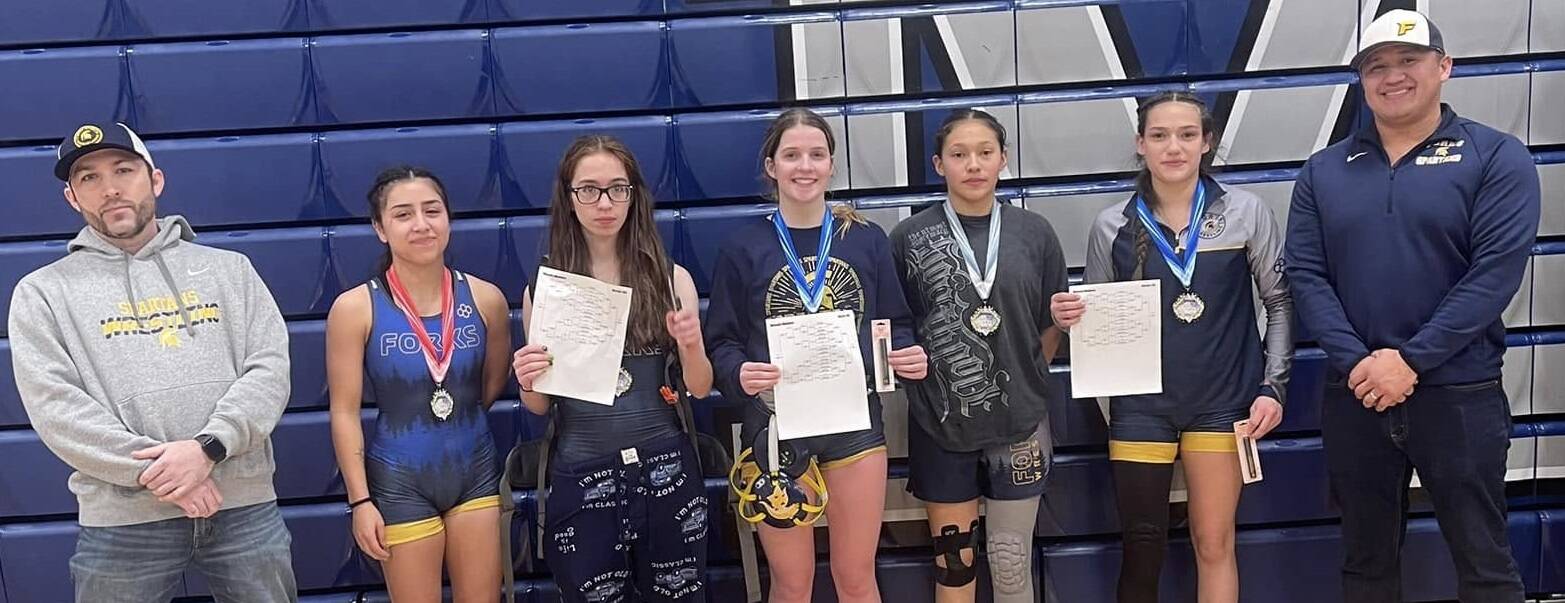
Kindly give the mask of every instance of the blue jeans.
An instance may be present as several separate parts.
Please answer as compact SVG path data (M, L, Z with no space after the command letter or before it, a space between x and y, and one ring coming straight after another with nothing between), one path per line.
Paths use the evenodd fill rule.
M183 573L189 566L205 574L217 602L296 602L298 595L290 555L291 537L274 502L226 510L204 519L178 518L131 526L81 527L76 551L70 562L77 602L142 603L170 600L181 586Z
M1498 380L1476 384L1449 386L1417 386L1414 396L1380 414L1365 408L1341 382L1328 384L1323 403L1323 436L1333 496L1342 513L1342 540L1345 556L1342 572L1344 602L1369 603L1401 601L1400 552L1405 531L1411 470L1416 468L1455 564L1459 597L1464 603L1521 602L1525 592L1508 543L1504 481L1511 428L1510 407Z

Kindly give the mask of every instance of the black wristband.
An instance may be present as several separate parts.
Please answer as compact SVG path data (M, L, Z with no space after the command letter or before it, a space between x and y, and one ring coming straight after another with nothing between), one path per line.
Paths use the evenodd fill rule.
M357 501L350 502L348 505L348 509L352 510L361 505L367 503L372 502L372 497L366 497Z

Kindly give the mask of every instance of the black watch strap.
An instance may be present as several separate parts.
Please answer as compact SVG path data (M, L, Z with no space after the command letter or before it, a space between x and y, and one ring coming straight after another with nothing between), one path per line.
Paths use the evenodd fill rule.
M226 459L227 454L226 447L214 436L207 434L200 434L194 439L199 442L205 455L215 463L219 463Z

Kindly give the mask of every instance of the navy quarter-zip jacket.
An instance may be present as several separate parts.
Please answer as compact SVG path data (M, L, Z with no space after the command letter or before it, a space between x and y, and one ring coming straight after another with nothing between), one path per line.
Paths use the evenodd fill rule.
M1500 378L1506 328L1500 317L1517 290L1539 227L1540 187L1534 162L1527 148L1517 138L1457 115L1445 104L1437 131L1391 166L1373 124L1312 155L1300 172L1293 192L1285 249L1286 272L1300 320L1327 354L1334 372L1345 376L1373 349L1396 348L1425 385L1470 383Z

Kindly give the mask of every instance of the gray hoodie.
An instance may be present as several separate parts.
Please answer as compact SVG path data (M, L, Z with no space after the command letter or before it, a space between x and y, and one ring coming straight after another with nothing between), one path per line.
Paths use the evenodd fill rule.
M86 227L69 244L67 256L24 277L14 289L8 322L16 384L32 425L48 448L75 470L68 485L78 498L82 526L132 525L183 516L178 506L161 502L137 481L149 461L133 460L131 452L162 443L190 439L201 433L214 435L228 449L228 457L211 472L227 509L275 500L271 432L286 404L290 386L287 330L274 300L245 255L194 244L194 234L183 217L161 218L157 236L134 255L126 254Z

